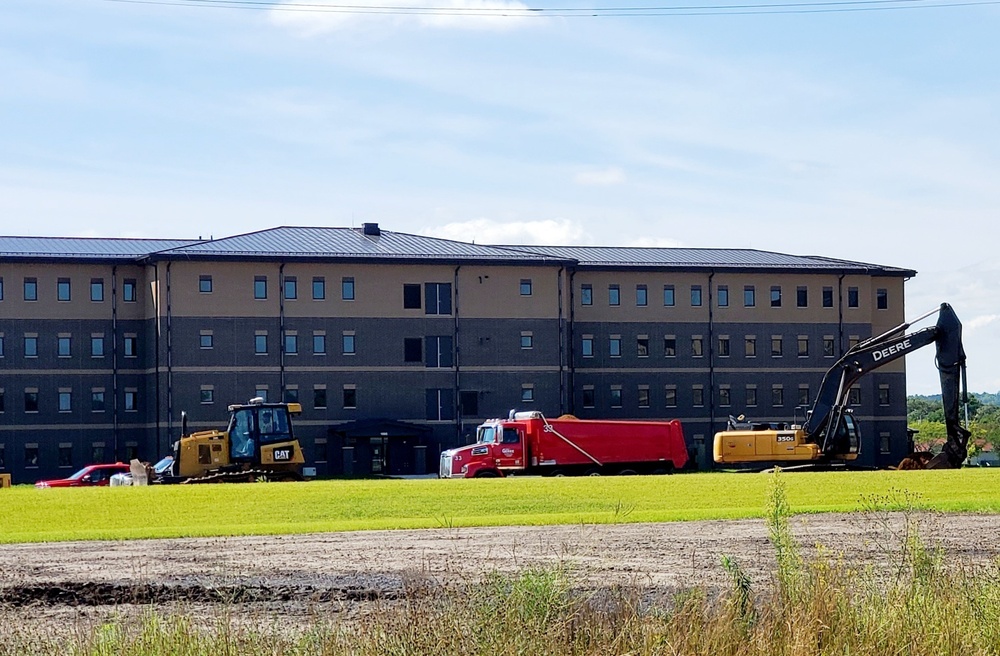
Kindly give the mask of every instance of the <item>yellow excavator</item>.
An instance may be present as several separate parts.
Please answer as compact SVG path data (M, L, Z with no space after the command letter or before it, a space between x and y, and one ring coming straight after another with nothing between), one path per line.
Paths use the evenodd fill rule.
M967 404L966 359L961 336L962 326L950 305L945 303L909 323L904 323L854 346L826 373L816 399L803 424L746 422L741 418L730 417L728 428L714 436L714 459L716 463L735 464L767 462L814 463L856 460L861 441L858 425L847 406L848 392L855 382L869 372L934 342L937 349L936 362L940 377L947 435L947 440L939 455L911 454L900 464L899 469L959 468L966 459L970 432L961 424L960 404ZM909 326L936 313L938 317L936 325L904 335Z
M301 413L301 405L297 403L267 403L257 396L247 403L229 406L230 420L226 430L209 430L188 434L186 413L182 413L182 437L174 445L174 454L162 460L154 466L154 481L160 483L200 483L302 480L303 452L292 431L291 416Z

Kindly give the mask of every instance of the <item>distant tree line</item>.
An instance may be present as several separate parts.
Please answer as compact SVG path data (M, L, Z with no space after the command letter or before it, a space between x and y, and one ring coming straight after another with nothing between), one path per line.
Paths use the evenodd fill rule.
M995 451L1000 450L1000 393L970 393L967 409L961 408L963 422L967 419L967 428L973 432L969 451L972 456L988 444ZM914 439L918 450L922 450L929 444L947 438L941 396L937 395L915 395L907 397L907 417L909 427L917 431Z

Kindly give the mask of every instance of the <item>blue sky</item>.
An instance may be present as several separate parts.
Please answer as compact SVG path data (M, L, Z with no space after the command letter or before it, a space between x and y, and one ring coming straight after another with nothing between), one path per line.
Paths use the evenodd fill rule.
M1000 200L1000 4L961 6L952 0L906 0L902 5L952 5L887 11L574 18L518 15L520 8L614 7L616 3L483 0L357 0L324 4L506 9L512 18L226 9L173 0L165 4L98 0L2 0L0 14L0 232L6 234L169 237L223 236L281 225L350 226L373 220L387 229L482 242L736 247L835 257L915 269L919 275L907 283L908 318L949 301L964 322L971 390L1000 391L1000 292L994 223ZM938 392L931 348L907 360L910 393ZM708 6L712 3L635 1L628 6Z

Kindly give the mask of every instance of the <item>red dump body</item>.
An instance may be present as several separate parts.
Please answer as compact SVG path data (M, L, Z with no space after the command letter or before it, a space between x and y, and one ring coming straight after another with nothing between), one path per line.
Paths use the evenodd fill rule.
M512 419L492 420L480 425L477 431L477 443L441 453L440 477L500 476L518 472L551 475L580 475L652 473L668 473L687 464L688 454L680 421L637 421L585 420L568 417L548 420L539 412L516 413Z

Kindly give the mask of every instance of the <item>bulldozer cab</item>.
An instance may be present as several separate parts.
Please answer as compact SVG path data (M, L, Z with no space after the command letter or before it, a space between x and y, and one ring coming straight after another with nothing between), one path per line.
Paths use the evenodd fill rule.
M259 452L260 446L293 440L287 406L283 404L265 405L261 403L244 406L233 406L228 430L231 462L260 462Z

